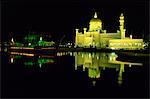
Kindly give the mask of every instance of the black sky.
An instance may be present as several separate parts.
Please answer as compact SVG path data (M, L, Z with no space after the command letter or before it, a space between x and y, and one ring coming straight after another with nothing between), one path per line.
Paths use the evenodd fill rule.
M120 28L119 27L119 17L121 12L123 12L125 16L125 20L126 24L125 24L127 31L127 36L131 33L140 37L144 32L145 36L149 34L148 29L149 15L149 5L148 0L135 0L137 1L129 0L131 1L123 0L110 0L112 1L106 0L69 0L53 0L55 1L47 0L36 1L30 0L16 0L8 1L6 0L2 2L2 37L5 41L7 37L8 39L8 35L11 31L12 32L14 36L18 36L22 37L22 36L26 35L29 30L39 32L37 33L44 32L48 32L54 36L60 36L64 34L66 34L68 38L71 38L75 28L79 28L81 29L88 26L88 24L94 13L94 11L98 11L98 16L102 21L104 23L104 27L102 27L110 32L116 32L116 29Z

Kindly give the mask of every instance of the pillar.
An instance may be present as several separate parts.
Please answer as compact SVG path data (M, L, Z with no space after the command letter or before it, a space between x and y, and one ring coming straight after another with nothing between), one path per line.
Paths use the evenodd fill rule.
M77 40L78 37L79 29L74 29L76 30L75 41L75 47L77 47L77 46L78 38Z
M87 28L83 28L84 32L85 34L87 29Z
M79 34L79 29L75 29L77 34L78 32Z

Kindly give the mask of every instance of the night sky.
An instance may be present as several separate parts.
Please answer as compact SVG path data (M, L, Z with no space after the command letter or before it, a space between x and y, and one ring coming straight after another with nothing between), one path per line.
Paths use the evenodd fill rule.
M72 40L73 36L75 32L74 28L79 28L80 30L84 27L87 27L90 20L93 16L95 10L98 14L98 18L102 19L103 25L103 29L105 29L109 32L116 32L117 29L119 29L119 17L121 12L123 12L125 17L125 26L127 30L126 34L128 37L131 33L138 38L142 38L142 34L144 34L145 38L149 39L148 25L149 19L148 21L149 15L148 0L147 1L143 0L129 0L131 1L123 0L79 0L53 0L55 1L47 0L36 1L30 0L11 0L9 1L5 0L3 1L2 2L2 40L8 40L10 36L10 33L12 33L14 37L18 37L21 38L26 35L30 31L34 31L38 33L45 32L46 32L52 35L52 37L59 39L64 35L66 35L66 39L71 40Z

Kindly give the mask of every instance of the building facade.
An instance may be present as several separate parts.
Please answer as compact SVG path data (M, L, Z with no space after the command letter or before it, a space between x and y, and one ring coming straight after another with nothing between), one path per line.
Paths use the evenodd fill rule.
M131 34L130 37L126 37L125 35L126 29L124 27L124 15L121 13L119 21L120 22L119 31L118 29L116 33L107 33L107 31L103 29L102 25L102 21L97 17L97 14L96 11L94 17L90 20L89 25L89 29L87 32L87 28L83 28L84 32L79 32L79 29L76 29L75 43L75 47L79 47L90 48L88 47L97 48L102 48L119 49L128 49L133 50L141 49L145 48L143 46L144 42L143 44L143 39L133 39Z

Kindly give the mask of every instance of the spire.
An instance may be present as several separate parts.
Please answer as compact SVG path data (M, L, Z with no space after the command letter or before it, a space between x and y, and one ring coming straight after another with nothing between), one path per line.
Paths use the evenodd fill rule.
M121 13L121 16L123 16L123 13Z
M95 12L94 18L97 18L97 13Z

